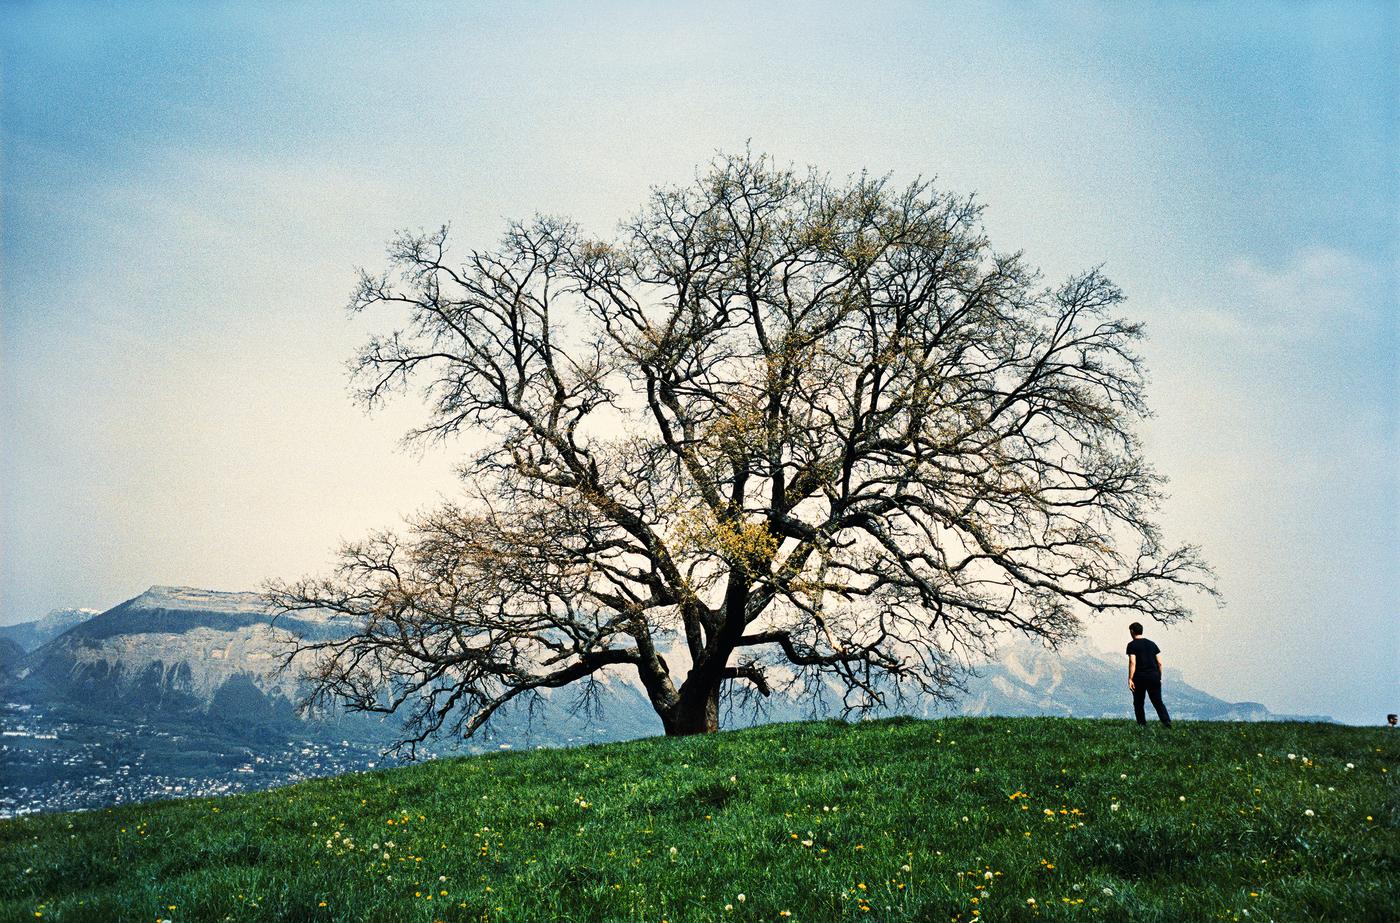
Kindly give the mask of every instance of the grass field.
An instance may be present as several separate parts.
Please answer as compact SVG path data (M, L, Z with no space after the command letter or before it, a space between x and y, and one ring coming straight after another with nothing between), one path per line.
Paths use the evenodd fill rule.
M1180 723L1169 732L1120 722L1058 719L896 720L851 725L829 722L777 725L717 735L437 761L420 766L323 780L257 794L18 819L0 823L0 913L5 920L390 921L698 921L1243 920L1400 920L1400 801L1396 787L1400 732L1328 725Z

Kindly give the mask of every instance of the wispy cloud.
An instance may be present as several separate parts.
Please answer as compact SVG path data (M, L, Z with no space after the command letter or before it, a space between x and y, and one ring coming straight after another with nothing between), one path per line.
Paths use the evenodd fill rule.
M1285 259L1271 264L1244 256L1228 262L1219 277L1218 287L1210 303L1190 309L1185 316L1202 333L1227 340L1235 347L1245 342L1260 350L1292 350L1315 345L1318 339L1347 335L1356 328L1373 326L1379 320L1384 297L1385 275L1380 266L1345 250L1324 246L1312 246L1295 251Z

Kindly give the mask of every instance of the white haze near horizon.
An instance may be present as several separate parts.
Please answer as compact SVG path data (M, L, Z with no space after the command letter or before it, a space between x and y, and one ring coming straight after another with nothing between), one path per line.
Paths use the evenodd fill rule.
M1219 573L1226 607L1202 606L1194 623L1149 630L1192 683L1224 698L1370 724L1399 709L1396 303L1396 9L1389 5L1178 7L1000 6L843 8L712 6L703 11L610 4L503 10L424 4L401 8L219 6L219 10L12 3L2 13L3 312L0 322L0 623L27 621L63 605L106 608L160 583L237 590L328 568L334 546L454 492L453 468L471 446L404 453L395 440L420 414L411 400L368 418L348 402L343 364L371 326L341 312L358 265L378 268L392 230L452 222L457 241L489 245L509 217L566 213L600 236L640 205L649 184L685 181L716 149L752 148L841 175L865 168L980 195L994 246L1022 250L1052 280L1099 262L1130 296L1125 312L1147 322L1153 417L1142 426L1148 456L1172 481L1162 520L1170 540L1198 542ZM1100 622L1087 630L1091 646L1121 652L1125 626Z

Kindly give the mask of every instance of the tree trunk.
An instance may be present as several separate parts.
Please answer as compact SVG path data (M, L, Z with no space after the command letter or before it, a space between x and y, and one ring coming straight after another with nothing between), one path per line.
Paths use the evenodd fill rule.
M719 728L719 685L717 681L712 687L696 691L682 689L680 699L669 712L661 715L666 736L679 736L716 732Z

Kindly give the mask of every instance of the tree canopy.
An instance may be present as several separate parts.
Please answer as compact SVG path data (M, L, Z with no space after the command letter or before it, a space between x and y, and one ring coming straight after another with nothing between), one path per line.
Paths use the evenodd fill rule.
M722 690L767 695L774 683L838 683L849 709L869 708L908 694L948 696L965 665L1008 630L1061 644L1097 612L1172 621L1188 616L1183 589L1211 590L1211 575L1194 547L1166 545L1155 522L1162 482L1143 458L1135 427L1146 412L1139 325L1116 316L1124 295L1097 268L1047 286L1019 254L992 250L974 198L862 174L840 182L750 154L719 158L687 185L659 188L611 240L595 239L555 217L512 224L496 248L451 250L448 229L396 236L385 274L362 273L350 309L385 313L388 332L369 340L354 361L359 400L372 408L394 392L419 387L429 413L410 440L457 440L477 450L463 467L463 497L345 548L335 575L272 586L268 594L284 610L321 608L355 618L352 636L308 645L320 655L313 693L360 708L403 713L408 746L438 732L473 733L500 708L552 688L595 681L600 670L633 671L670 735L716 730Z

